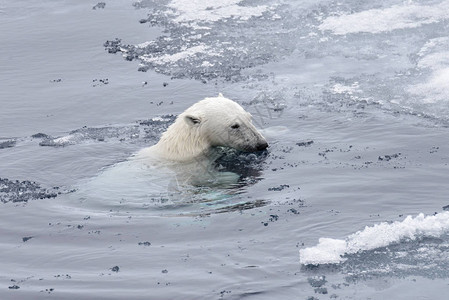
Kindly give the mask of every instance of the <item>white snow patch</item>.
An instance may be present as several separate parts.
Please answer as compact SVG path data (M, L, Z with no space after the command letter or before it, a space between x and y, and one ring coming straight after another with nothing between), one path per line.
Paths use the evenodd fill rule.
M449 43L449 37L438 37L440 38L435 38L431 39L428 41L426 43L420 50L418 53L418 55L422 57L429 53L430 52L435 50L435 47L437 47L440 45L444 45L448 43Z
M197 26L196 22L215 22L222 19L231 18L239 19L245 21L253 17L261 16L265 12L270 9L267 5L252 6L244 6L238 5L244 0L211 0L207 1L199 0L173 0L167 5L175 11L175 21L181 23L188 23L193 22L192 26Z
M141 43L136 45L137 48L144 48L150 45L155 44L155 42L153 41L146 41L148 42Z
M422 213L415 217L408 216L401 222L388 223L384 222L368 227L349 236L344 240L328 238L320 238L318 245L300 250L300 263L304 265L337 264L347 260L342 255L349 254L353 254L362 251L372 250L381 247L385 247L393 243L398 243L405 239L414 240L419 237L424 236L438 237L449 231L449 212L443 212L436 215L426 216Z
M420 95L424 97L423 101L426 103L434 103L444 101L449 101L449 68L445 68L433 72L429 79L423 83L417 84L408 88L408 92L416 95Z
M150 120L155 121L165 122L170 121L170 119L168 118L156 117L154 117Z
M350 33L356 33L361 32L374 33L387 32L398 29L411 28L416 28L426 24L435 23L449 18L449 1L444 1L435 5L418 5L410 3L402 5L396 5L383 9L372 9L356 13L337 16L333 16L326 18L318 28L322 31L329 30L338 35L344 35Z
M433 103L445 101L449 102L449 49L449 38L446 37L430 39L421 49L417 55L421 57L417 64L417 69L429 70L432 72L426 82L421 83L411 86L407 90L409 93L422 96L425 103Z
M440 51L442 52L437 52L429 54L423 57L419 62L417 66L420 68L429 68L434 70L438 70L445 66L449 66L449 51Z
M73 142L74 136L72 135L68 135L66 136L60 137L53 140L53 141L55 144L59 144L63 145L65 144L69 144Z
M155 57L151 57L147 55L142 56L142 60L147 62L159 64L174 64L180 60L184 60L194 56L198 54L205 53L209 56L220 56L220 54L211 50L209 46L203 44L199 44L201 45L194 46L183 50L177 53L171 54L166 54L161 56Z
M334 94L347 94L351 95L356 92L362 92L360 91L358 82L354 82L351 86L347 86L342 84L337 83L331 88L331 92Z
M205 67L211 67L215 65L213 64L208 61L203 61L202 65L200 66Z

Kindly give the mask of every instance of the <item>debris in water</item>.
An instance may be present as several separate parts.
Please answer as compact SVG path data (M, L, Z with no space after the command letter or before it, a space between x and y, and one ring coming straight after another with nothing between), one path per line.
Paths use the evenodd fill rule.
M94 6L92 8L93 10L100 9L104 9L106 5L106 3L104 2L100 2L98 3Z

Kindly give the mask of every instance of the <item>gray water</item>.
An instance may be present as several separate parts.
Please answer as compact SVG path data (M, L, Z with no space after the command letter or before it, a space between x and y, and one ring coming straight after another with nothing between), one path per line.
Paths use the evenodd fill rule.
M382 1L377 3L354 1L210 1L207 5L188 1L142 1L87 2L83 1L0 1L0 106L0 299L195 299L445 299L449 275L449 226L431 221L434 214L446 220L449 198L449 131L449 72L449 5L447 1ZM191 201L179 196L170 206L149 197L140 206L133 194L143 192L138 184L128 187L134 192L122 202L98 203L97 194L79 196L78 190L110 168L125 162L133 153L154 143L176 116L197 100L220 93L246 107L271 144L266 154L232 154L220 163L243 176L237 190L194 191L200 196ZM313 264L304 263L298 252L315 247L321 238L350 241L353 233L383 222L396 222L409 233L392 239L388 230L375 233L388 242L381 245L367 241L359 251L347 252L341 262L326 262L321 253L313 254ZM427 227L403 219L423 213ZM116 183L106 181L105 188ZM205 197L218 194L226 197Z

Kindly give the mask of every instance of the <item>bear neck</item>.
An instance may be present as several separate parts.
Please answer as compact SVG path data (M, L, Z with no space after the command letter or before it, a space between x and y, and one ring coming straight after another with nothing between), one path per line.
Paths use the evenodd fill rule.
M154 146L158 153L158 155L166 159L174 161L189 161L193 159L207 155L209 151L210 145L206 138L200 134L200 130L197 128L191 128L191 126L186 124L182 117L179 117L163 134L158 143Z

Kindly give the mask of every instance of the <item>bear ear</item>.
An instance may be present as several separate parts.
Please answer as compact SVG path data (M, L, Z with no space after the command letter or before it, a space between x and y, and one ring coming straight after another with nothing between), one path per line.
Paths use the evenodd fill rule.
M218 97L224 97L222 93L219 93Z
M184 118L187 123L192 126L195 126L200 124L201 123L201 119L192 115L186 115Z

